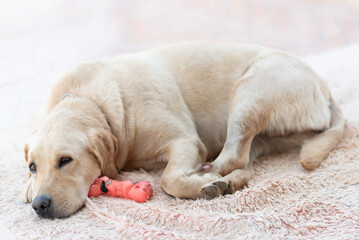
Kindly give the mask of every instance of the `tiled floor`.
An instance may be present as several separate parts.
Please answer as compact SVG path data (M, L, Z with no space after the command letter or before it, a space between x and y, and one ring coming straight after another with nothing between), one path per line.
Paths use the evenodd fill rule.
M135 0L127 1L109 0L105 1L85 0L56 0L52 1L40 0L14 0L0 3L0 109L1 115L0 126L6 127L22 125L29 122L31 115L35 117L50 87L63 71L80 62L94 59L109 58L125 52L138 51L168 43L191 40L206 40L226 42L253 42L281 49L302 56L320 52L359 41L359 0L190 0Z

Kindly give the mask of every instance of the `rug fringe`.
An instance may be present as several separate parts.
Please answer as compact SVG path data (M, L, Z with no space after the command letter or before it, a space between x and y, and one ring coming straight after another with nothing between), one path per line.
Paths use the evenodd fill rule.
M136 228L141 229L143 234L143 238L146 239L148 238L152 239L154 234L155 236L168 237L171 239L184 239L183 237L179 237L174 235L173 233L165 231L152 229L148 229L142 226L138 225L134 226L134 225L127 222L108 213L102 209L98 208L94 202L89 198L86 198L85 205L86 208L90 211L96 216L103 220L108 221L114 224L119 227L120 227L119 232L123 232L127 229L135 227ZM147 234L147 238L146 237Z

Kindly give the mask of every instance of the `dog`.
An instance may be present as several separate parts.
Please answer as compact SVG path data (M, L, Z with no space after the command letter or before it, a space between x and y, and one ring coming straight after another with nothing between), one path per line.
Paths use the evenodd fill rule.
M115 178L120 170L143 168L148 170L165 168L161 177L161 187L168 194L176 197L192 199L203 198L211 199L224 194L230 194L242 188L253 175L253 160L264 155L300 150L299 162L306 170L312 170L319 166L341 139L345 125L345 120L324 82L307 65L297 58L286 53L257 45L245 44L224 44L204 42L189 42L162 47L135 54L124 54L110 61L87 62L71 70L55 84L46 103L46 116L40 126L29 138L25 147L25 158L30 170L30 177L26 185L25 202L32 202L32 207L40 218L60 218L70 216L83 206L90 186L99 175Z

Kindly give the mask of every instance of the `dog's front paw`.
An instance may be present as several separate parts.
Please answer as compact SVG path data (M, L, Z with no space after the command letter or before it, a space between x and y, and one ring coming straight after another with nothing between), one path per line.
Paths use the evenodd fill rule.
M233 186L231 181L228 182L220 180L210 183L206 184L202 187L201 192L206 199L212 199L217 197L221 195L230 194L231 194L235 191L233 191Z

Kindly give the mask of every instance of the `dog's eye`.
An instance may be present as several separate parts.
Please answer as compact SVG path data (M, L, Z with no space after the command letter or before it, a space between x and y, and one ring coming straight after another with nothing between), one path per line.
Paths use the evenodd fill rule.
M29 166L29 169L31 173L36 173L37 169L36 168L36 164L35 163L31 163Z
M72 161L73 159L71 157L65 156L63 157L61 157L59 162L59 166L60 168L66 165Z

